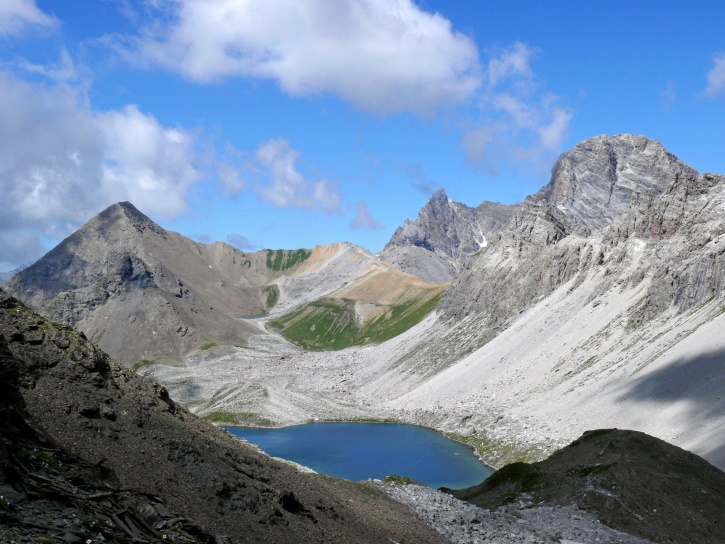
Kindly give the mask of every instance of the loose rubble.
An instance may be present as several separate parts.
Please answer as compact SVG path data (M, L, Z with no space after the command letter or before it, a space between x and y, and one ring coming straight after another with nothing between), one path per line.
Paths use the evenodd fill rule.
M377 486L397 500L411 507L419 517L455 544L519 544L580 543L584 544L607 543L630 544L652 544L647 541L610 528L604 525L592 515L572 506L537 506L530 502L516 502L493 511L482 509L441 492L422 485L376 482Z

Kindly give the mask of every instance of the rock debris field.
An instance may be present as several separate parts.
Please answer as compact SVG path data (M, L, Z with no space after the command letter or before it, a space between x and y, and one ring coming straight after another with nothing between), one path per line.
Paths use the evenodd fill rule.
M479 508L442 492L420 485L376 482L377 486L395 499L411 507L419 517L455 544L519 544L523 543L540 544L548 543L571 544L619 543L624 544L650 544L650 540L644 540L610 528L604 525L592 515L571 506L562 507L536 506L531 502L517 502L492 511Z

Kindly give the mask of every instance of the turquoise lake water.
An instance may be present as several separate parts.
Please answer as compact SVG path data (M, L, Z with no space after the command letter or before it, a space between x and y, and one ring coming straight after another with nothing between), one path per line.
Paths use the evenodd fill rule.
M493 470L478 459L470 447L447 438L440 433L426 428L399 424L326 422L273 429L238 427L224 427L233 435L241 437L258 446L269 455L293 461L323 474L355 481L371 478L380 479L393 474L405 476L434 488L443 487L459 489L476 485L492 474Z

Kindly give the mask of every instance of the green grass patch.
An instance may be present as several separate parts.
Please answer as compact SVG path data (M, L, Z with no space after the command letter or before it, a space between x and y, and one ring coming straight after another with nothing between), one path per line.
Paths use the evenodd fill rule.
M395 306L388 307L377 317L361 325L356 319L355 310L355 302L351 300L326 298L319 299L268 323L270 327L277 330L290 341L307 350L340 350L351 346L383 342L400 334L420 322L425 316L436 308L444 293L441 291L435 295Z
M267 255L266 264L267 268L277 271L282 271L291 269L297 266L309 258L311 254L311 251L303 249L293 250L280 250L267 250Z
M207 342L198 348L200 352L201 351L205 351L217 346L217 344L213 342Z
M213 423L227 425L253 426L266 427L274 427L276 423L258 414L250 412L239 412L223 411L219 410L210 412L201 416L206 420Z
M536 445L526 444L516 441L509 441L497 440L484 435L479 435L471 436L452 433L445 433L448 438L464 443L473 447L477 455L482 459L490 466L495 468L518 462L529 463L540 461L544 456L546 452L540 447Z
M268 286L263 287L262 291L267 309L273 308L277 303L279 299L280 292L277 284L267 285Z
M131 367L131 371L135 373L136 373L143 368L156 364L156 362L152 360L146 359L142 359L142 360L136 363Z

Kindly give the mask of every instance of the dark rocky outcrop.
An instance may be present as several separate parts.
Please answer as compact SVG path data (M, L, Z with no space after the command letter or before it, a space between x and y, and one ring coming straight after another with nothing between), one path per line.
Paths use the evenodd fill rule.
M39 316L0 290L0 416L3 420L0 454L5 461L0 506L0 541L34 542L33 534L64 542L100 541L99 533L108 541L249 542L443 542L443 538L423 524L406 508L366 486L317 475L299 473L295 468L271 459L183 409L171 399L164 388L121 367L79 333Z
M220 535L208 532L192 521L170 509L161 497L121 485L114 471L98 463L92 464L62 448L27 414L20 389L21 365L10 350L4 335L0 334L0 468L0 539L4 542L57 542L80 543L91 541L122 543L132 541L193 543L198 542L221 544L230 541Z
M538 464L516 463L505 466L480 485L451 493L457 497L482 507L491 509L518 501L542 504L575 505L594 514L608 526L661 543L721 543L725 530L725 474L696 455L641 432L611 429L586 432L577 440Z

